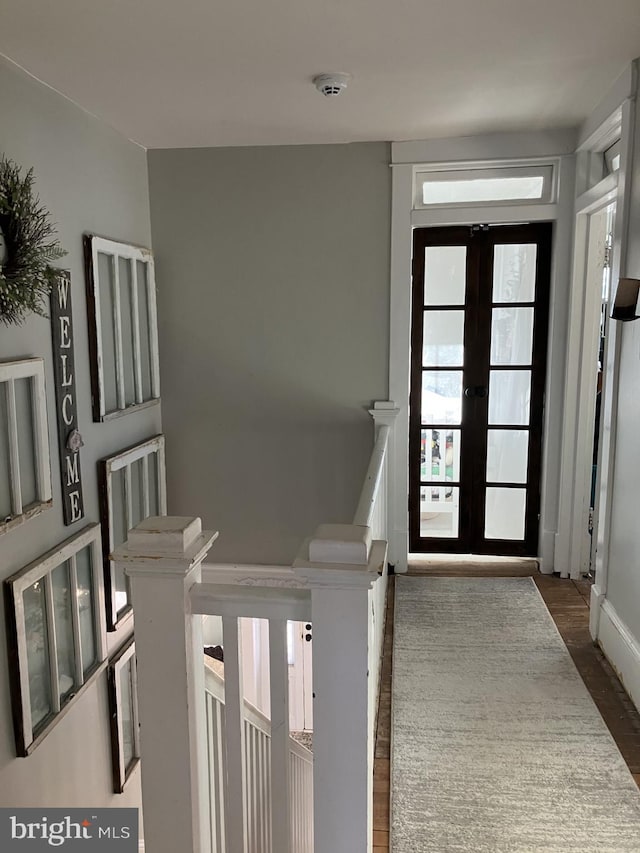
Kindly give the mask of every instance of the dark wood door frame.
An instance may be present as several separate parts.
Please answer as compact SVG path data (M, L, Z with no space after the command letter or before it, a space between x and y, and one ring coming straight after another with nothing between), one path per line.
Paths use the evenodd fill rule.
M410 552L468 552L501 555L536 556L538 545L543 419L547 353L552 222L516 225L444 227L416 229L413 236L410 423L409 432L409 518ZM508 365L502 369L532 371L529 423L529 442L524 540L484 539L488 413L488 398L492 309L503 303L492 303L492 294L494 246L509 243L537 243L535 303L516 303L523 307L534 307L533 346L531 365L524 367ZM420 492L421 416L425 249L430 246L466 246L466 289L464 305L437 306L438 309L465 309L463 387L470 389L471 396L462 397L459 520L458 538L420 537ZM433 428L454 426L430 424ZM503 425L499 428L521 428Z

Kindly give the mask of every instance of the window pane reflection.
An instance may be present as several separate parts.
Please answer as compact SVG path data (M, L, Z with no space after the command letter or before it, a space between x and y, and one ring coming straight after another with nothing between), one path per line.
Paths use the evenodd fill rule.
M489 539L522 540L525 534L525 522L526 490L517 488L500 488L488 487L486 493L485 537Z
M27 655L30 701L32 725L34 729L47 717L52 710L48 642L48 635L45 612L45 582L42 578L23 592L23 601L25 617L25 628L27 640Z
M518 371L506 370L496 371L492 370L490 374L489 393L489 423L493 425L529 425L530 398L531 371Z
M424 312L423 337L423 366L463 366L464 326L464 311L446 311L429 310Z
M423 371L422 392L422 422L437 424L460 424L462 407L462 371Z
M59 693L62 698L75 688L75 656L72 621L72 608L69 569L69 563L65 562L54 570L51 575L54 607L54 617L58 670Z
M528 450L529 434L528 430L503 430L489 429L488 433L486 478L488 482L519 483L526 483L527 477Z
M81 550L76 556L77 576L77 598L79 611L80 633L83 668L85 676L96 662L96 648L94 628L95 622L93 598L91 549L90 545Z
M533 302L535 297L535 281L537 250L536 244L507 244L494 246L493 302Z
M434 484L420 488L420 537L453 538L458 538L459 518L459 488L446 485L442 486Z
M132 670L133 658L130 658L120 671L121 712L122 734L123 739L122 748L124 759L125 771L131 763L135 756L134 733L133 697L132 682Z
M421 481L459 481L460 461L461 433L460 429L438 429L433 428L421 430Z
M530 307L511 307L507 308L494 308L492 312L491 351L491 365L530 365L532 360L534 309Z
M425 248L425 264L424 305L464 305L466 288L466 246L437 246Z

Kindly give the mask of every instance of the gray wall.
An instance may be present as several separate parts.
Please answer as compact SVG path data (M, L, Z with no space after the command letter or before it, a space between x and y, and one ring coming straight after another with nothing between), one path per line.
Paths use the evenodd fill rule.
M374 399L385 399L388 387L390 177L388 144L366 144L260 148L157 150L149 152L151 211L158 286L163 415L167 443L169 512L202 516L206 525L222 532L209 558L218 561L290 564L303 540L322 522L351 522L372 446L373 428L366 410Z
M45 358L50 445L52 452L53 507L21 527L0 536L0 581L98 518L96 460L160 431L160 407L126 416L104 425L92 423L84 278L82 252L82 233L87 231L150 246L146 152L5 62L0 65L0 151L26 167L34 166L37 190L58 226L60 240L70 254L60 264L71 269L79 427L86 443L81 453L86 518L71 527L64 527L62 518L49 320L32 316L22 327L0 328L0 360L38 356ZM124 795L114 797L111 778L106 673L75 705L28 759L16 759L11 722L5 629L0 630L0 804L18 806L139 805L140 795L138 770ZM126 638L121 634L108 636L113 648Z

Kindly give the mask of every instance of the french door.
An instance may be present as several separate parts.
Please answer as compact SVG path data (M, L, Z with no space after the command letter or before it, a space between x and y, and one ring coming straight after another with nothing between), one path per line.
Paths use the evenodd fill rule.
M540 480L552 227L550 223L415 229L413 244L413 277L409 479L410 551L415 552L447 552L531 556L537 553L540 501Z

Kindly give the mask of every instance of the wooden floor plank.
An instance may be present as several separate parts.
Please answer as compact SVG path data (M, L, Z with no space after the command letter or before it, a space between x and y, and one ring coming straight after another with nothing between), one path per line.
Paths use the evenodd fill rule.
M589 631L590 580L575 581L538 573L534 563L519 563L509 575L509 567L503 563L465 564L449 559L444 567L428 561L412 564L409 574L470 577L532 576L586 685L639 787L640 783L640 715L628 696L612 668L598 647L593 644ZM373 853L389 853L391 702L394 577L389 580L385 628L385 634L375 750L373 804L374 826Z

